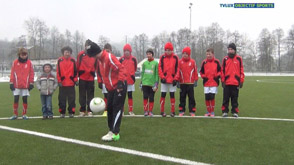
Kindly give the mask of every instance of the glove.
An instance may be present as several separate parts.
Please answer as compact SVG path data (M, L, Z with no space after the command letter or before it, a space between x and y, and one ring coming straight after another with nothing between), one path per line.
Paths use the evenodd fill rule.
M157 91L158 87L158 82L155 82L155 83L152 88L154 92Z
M180 88L180 83L177 83L177 88Z
M222 86L224 89L226 85L225 82L222 82Z
M177 84L177 80L173 80L173 83L172 81L173 86L176 86Z
M242 88L243 86L243 82L241 82L239 87Z
M165 79L161 79L161 83L166 83L166 79L164 78Z
M10 84L10 90L13 91L15 90L14 84Z
M123 82L122 81L118 81L117 86L117 88L116 89L120 91L123 90Z
M142 81L139 86L139 87L142 92Z
M194 87L197 87L197 83L198 84L196 80L194 83Z
M58 86L61 87L62 87L62 83L58 83Z
M76 80L75 85L78 86L79 84L78 80L77 82Z
M102 83L98 83L98 86L101 90L103 86Z
M30 84L28 89L29 91L33 89L34 87L34 85L32 84Z

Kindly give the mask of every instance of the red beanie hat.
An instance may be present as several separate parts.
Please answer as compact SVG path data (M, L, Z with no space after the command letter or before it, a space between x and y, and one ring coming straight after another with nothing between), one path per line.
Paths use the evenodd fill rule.
M126 44L123 49L123 51L129 51L131 54L132 50L131 45L130 44Z
M173 46L171 42L167 42L165 45L164 50L170 49L169 50L173 51Z
M187 53L190 57L191 51L190 47L186 47L182 50L182 54Z

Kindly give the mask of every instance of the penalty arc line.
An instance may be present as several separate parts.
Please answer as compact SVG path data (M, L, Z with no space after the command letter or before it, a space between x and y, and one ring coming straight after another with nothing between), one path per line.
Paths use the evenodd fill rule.
M6 130L14 132L22 133L36 136L55 140L81 145L102 149L112 151L129 154L132 155L144 157L170 162L182 164L197 165L207 165L204 163L198 162L185 159L177 158L169 156L162 155L146 152L139 151L135 150L111 146L89 142L79 140L75 139L67 138L59 136L51 135L49 134L32 131L16 128L9 127L1 125L0 124L0 129Z

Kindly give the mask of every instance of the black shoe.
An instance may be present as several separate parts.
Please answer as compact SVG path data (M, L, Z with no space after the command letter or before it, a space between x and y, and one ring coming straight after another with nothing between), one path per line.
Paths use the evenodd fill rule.
M233 113L232 115L233 117L238 118L238 113Z
M53 116L49 116L49 120L52 120L53 118Z
M163 112L161 112L161 116L164 117L166 117L166 114Z
M69 118L74 118L74 114L69 114Z
M175 117L175 112L171 112L170 116L173 117Z
M222 115L222 117L228 117L228 113L224 112Z
M47 116L43 116L42 120L46 120L48 117Z

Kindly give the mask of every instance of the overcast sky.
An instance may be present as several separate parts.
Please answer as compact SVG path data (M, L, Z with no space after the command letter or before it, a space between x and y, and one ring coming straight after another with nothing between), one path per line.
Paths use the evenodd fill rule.
M237 30L242 33L246 33L250 39L257 39L259 34L263 28L267 28L271 31L280 27L287 33L294 23L294 10L293 8L294 2L289 0L193 0L4 0L0 2L0 39L6 39L10 40L26 33L23 22L31 17L37 17L46 22L48 27L57 26L62 33L68 28L72 33L76 30L83 32L86 37L91 39L97 41L99 35L107 36L113 42L120 42L125 40L125 36L133 37L135 35L146 33L151 38L161 32L165 31L169 33L185 27L189 28L189 20L190 16L189 3L193 2L192 11L192 30L198 29L201 26L208 26L215 22L219 23L221 27L225 30L229 29L233 31ZM219 3L240 3L238 2L259 3L275 3L275 9L247 9L221 8Z

